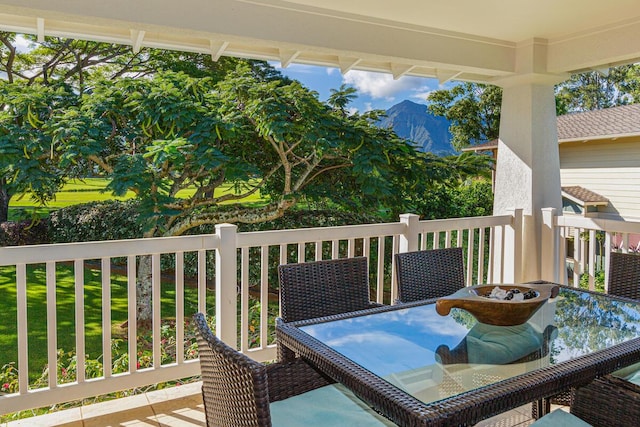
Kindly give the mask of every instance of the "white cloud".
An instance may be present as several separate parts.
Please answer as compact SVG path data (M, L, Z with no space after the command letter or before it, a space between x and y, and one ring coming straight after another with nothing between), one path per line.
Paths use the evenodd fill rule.
M384 99L393 101L398 94L405 91L414 90L417 88L424 87L424 80L416 77L402 77L395 81L390 74L351 70L343 76L343 82L350 85L354 86L360 93L368 95L375 99Z
M354 107L351 107L347 109L347 113L350 115L351 115L355 114L359 112L358 108Z
M424 103L425 103L427 98L433 91L428 88L424 87L419 90L413 91L415 92L411 95L411 99L412 98L419 102Z
M21 35L17 35L16 38L15 42L16 48L18 52L26 52L30 50L32 46L32 42L27 40L23 37Z

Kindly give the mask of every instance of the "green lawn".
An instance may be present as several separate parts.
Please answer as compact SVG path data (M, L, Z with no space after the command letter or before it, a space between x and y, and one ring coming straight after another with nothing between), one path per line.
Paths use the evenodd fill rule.
M47 326L45 265L30 265L27 271L27 306L30 376L32 380L39 376L47 362ZM59 264L56 269L57 287L56 298L57 348L68 352L75 349L75 306L74 273L73 264ZM17 359L17 340L16 327L17 323L16 300L15 267L0 267L0 292L3 296L0 300L0 311L3 315L3 320L0 324L0 366ZM103 353L102 344L102 303L100 270L85 267L84 278L85 353L92 359L96 359ZM112 332L115 337L124 332L120 327L127 319L127 287L126 276L111 273L111 306ZM173 283L163 281L162 288L161 310L163 319L175 318L175 287ZM185 286L185 317L191 316L197 310L197 288L193 286ZM214 306L213 295L208 295L208 306Z
M46 216L50 211L76 204L80 204L95 201L118 200L125 200L135 197L134 192L129 192L123 197L115 197L109 192L104 191L110 180L99 178L88 178L83 180L77 179L72 180L65 184L61 191L57 193L55 199L50 202L47 207L42 207L32 200L29 192L12 198L9 206L10 216L10 220L15 220L26 210L30 212L36 211L39 215ZM258 191L248 197L236 202L224 202L227 203L246 203L261 204L267 201ZM226 184L215 190L215 195L218 197L222 195L235 192L233 184ZM178 197L187 197L195 192L195 188L182 191L178 193Z

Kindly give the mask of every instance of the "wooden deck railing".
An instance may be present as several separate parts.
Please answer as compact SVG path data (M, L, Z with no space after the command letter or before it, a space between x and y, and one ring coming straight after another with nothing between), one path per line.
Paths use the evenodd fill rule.
M456 246L464 247L468 284L492 282L503 277L493 260L498 259L505 263L514 263L509 254L498 253L490 238L500 228L499 235L520 235L521 210L511 215L427 221L420 221L416 215L402 215L400 222L322 228L238 233L235 225L217 225L215 234L194 236L29 246L0 248L0 275L15 276L15 294L3 295L16 307L15 316L3 314L2 321L5 325L15 322L17 334L13 351L17 348L18 392L0 395L0 414L48 405L195 375L199 373L198 360L187 351L188 320L194 311L203 311L215 318L216 334L258 360L275 359L273 339L274 319L278 315L277 264L363 255L369 257L372 297L381 303L392 303L397 294L392 256L399 251ZM139 333L136 321L136 285L138 265L142 257L150 257L153 313L149 347L152 355L150 362L141 367ZM74 348L64 348L77 356L76 374L69 383L58 383L58 375L50 374L46 386L35 385L28 372L43 366L29 366L37 355L50 366L57 366L60 334L71 334L74 338ZM100 312L103 373L93 378L85 362L87 339L85 320L88 311ZM73 269L73 323L57 320L60 295L59 276L62 268ZM114 371L112 326L116 323L126 323L128 366L124 373ZM115 281L125 282L127 307L126 315L116 315L112 299ZM31 318L31 292L43 292L46 296L46 320ZM101 288L99 297L90 299L85 288L89 270L96 276ZM171 318L171 349L163 338L166 321ZM30 330L45 329L39 345L33 340ZM162 359L166 353L172 354L169 361ZM167 306L171 308L170 315L163 308ZM11 352L2 350L0 357Z

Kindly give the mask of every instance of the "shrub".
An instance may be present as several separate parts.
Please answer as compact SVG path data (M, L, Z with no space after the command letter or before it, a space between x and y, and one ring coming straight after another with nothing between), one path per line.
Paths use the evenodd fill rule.
M34 220L25 220L17 222L6 222L0 223L0 246L15 246L26 245L45 244L50 242L48 221L36 219Z
M136 221L139 215L138 204L134 201L105 201L74 205L50 213L50 226L51 242L56 243L112 240L138 238L143 236L142 226Z

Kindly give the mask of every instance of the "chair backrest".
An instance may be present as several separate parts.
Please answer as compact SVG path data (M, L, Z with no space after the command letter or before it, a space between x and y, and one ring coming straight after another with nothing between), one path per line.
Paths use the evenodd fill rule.
M370 307L369 283L368 278L368 259L364 257L356 257L280 265L278 269L279 273L281 317L284 322L290 322L343 313L365 309Z
M640 300L640 255L636 254L612 252L610 255L608 293L619 296Z
M425 250L399 253L395 255L398 290L398 301L403 302L410 302L450 295L465 286L463 256L462 248L448 248L444 249Z
M271 422L266 367L225 344L214 335L207 324L205 316L201 313L197 313L193 318L197 328L199 353L202 376L202 390L207 426L236 427L271 427Z

